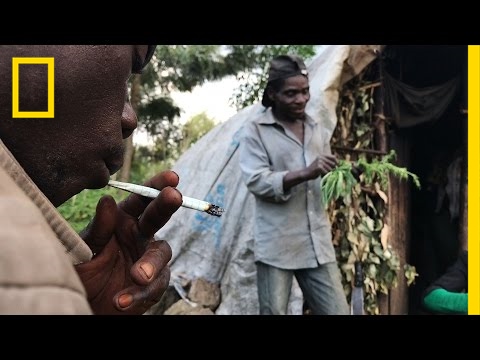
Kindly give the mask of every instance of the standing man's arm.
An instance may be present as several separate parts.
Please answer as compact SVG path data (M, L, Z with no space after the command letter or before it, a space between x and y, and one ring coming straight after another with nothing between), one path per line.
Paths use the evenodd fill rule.
M333 169L337 164L337 159L332 155L321 155L316 158L310 165L303 169L295 171L291 171L287 173L284 177L283 182L283 187L285 191L287 191L294 186L306 181L311 180L324 175Z
M277 202L285 202L290 198L291 194L283 189L283 179L288 170L280 171L275 171L271 166L267 151L264 145L256 127L252 122L245 124L242 130L242 134L239 146L239 162L245 184L254 195L262 198L268 201Z
M315 179L319 176L323 176L330 171L337 165L337 161L336 157L332 155L328 143L325 154L319 156L310 164L305 168L293 171L274 171L271 167L267 152L254 123L247 123L244 128L239 147L240 157L240 167L246 184L249 190L257 196L277 202L287 201L290 196L289 190L294 186L309 180Z
M286 174L284 178L284 186L285 192L292 187L306 181L315 179L319 176L323 176L337 166L338 162L336 158L332 153L330 145L329 137L325 134L321 137L324 139L323 146L323 150L322 155L318 156L310 165L303 169L297 171L293 171Z

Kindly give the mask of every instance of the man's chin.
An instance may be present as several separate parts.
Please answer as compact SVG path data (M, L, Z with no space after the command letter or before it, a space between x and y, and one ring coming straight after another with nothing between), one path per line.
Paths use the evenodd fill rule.
M304 120L306 119L306 115L305 111L298 111L300 112L295 112L293 113L293 117L300 120Z

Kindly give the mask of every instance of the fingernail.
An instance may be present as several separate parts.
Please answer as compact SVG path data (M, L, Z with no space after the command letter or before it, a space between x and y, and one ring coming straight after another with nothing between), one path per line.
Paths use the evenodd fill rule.
M179 176L175 171L171 170L177 177L179 181Z
M183 196L181 192L176 188L173 189L177 191L176 192L181 196L179 197L183 198Z
M131 305L133 301L133 296L130 294L122 294L118 299L118 303L120 307L125 308Z
M151 263L142 263L140 266L140 268L144 273L147 279L150 279L153 275L153 267Z

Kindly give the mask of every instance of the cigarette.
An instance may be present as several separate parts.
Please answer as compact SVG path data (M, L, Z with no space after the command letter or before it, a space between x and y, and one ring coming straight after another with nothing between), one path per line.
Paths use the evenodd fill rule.
M188 208L205 212L211 215L219 217L222 215L225 209L211 203L182 195L182 206ZM130 183L121 182L112 180L111 179L107 185L120 189L143 196L151 198L156 198L160 194L160 190L153 188Z

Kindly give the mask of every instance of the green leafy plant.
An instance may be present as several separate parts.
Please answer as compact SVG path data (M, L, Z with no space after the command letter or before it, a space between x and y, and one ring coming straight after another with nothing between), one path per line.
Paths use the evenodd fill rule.
M373 159L370 163L362 156L357 162L357 167L362 169L365 179L365 184L372 185L377 179L381 184L385 189L388 185L389 177L391 175L405 180L411 177L416 187L420 189L421 185L418 176L412 173L405 168L396 166L392 162L396 156L395 152L392 149L389 154L383 156L381 160Z
M335 200L340 197L344 197L348 200L350 200L353 187L358 183L352 173L352 164L347 161L340 160L338 166L333 170L323 176L321 181L322 197L322 202L325 206L333 200Z

